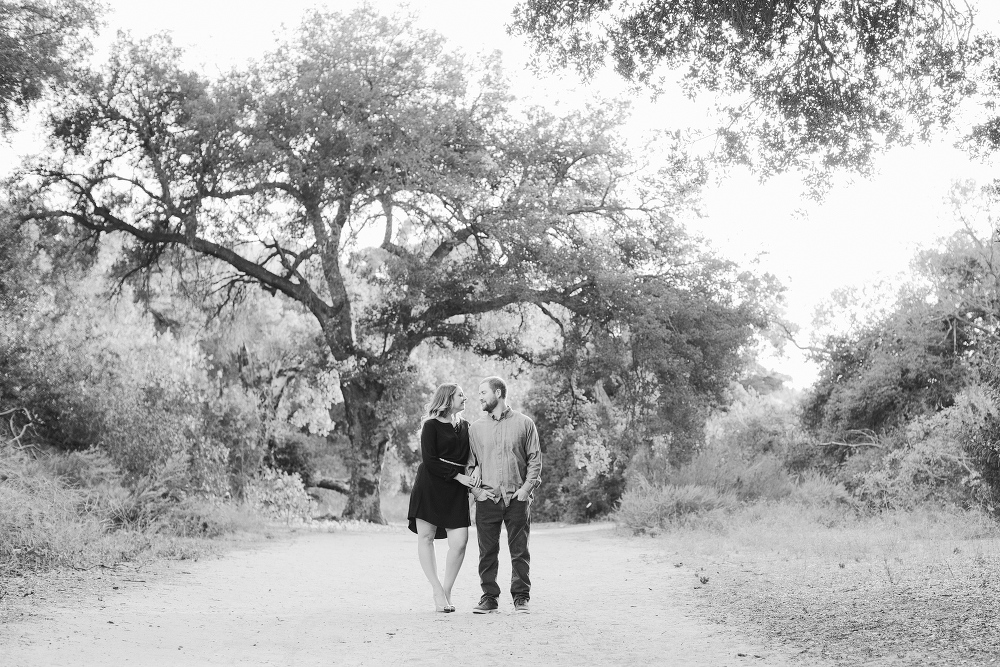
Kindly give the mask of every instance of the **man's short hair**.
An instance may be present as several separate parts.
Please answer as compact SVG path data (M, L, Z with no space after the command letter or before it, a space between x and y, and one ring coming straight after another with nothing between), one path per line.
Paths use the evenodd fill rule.
M507 392L507 385L502 378L495 376L491 376L482 380L480 384L489 384L492 392L500 391L500 397L506 400Z

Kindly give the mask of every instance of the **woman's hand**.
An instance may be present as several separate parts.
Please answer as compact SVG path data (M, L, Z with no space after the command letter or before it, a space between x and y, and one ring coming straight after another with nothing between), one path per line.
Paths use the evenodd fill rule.
M470 478L471 482L470 487L476 487L480 486L481 482L481 467L477 466L473 468Z
M460 473L452 479L468 487L473 487L474 485L470 476Z

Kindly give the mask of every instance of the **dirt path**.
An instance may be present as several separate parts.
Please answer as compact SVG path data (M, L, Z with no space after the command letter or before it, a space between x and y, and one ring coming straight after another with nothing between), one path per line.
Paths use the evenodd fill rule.
M531 665L642 665L703 666L804 664L697 615L692 572L664 565L661 543L623 537L608 527L535 527L532 534L532 614L513 614L509 597L501 600L501 614L475 615L470 612L479 595L474 534L453 598L459 610L452 614L434 613L429 590L416 561L414 536L403 529L303 533L261 548L234 552L219 560L169 563L155 578L119 572L103 576L104 590L71 599L41 601L28 615L0 627L0 663L3 667L73 665L440 665L445 664L492 665L522 660ZM502 551L500 581L509 581L509 557Z

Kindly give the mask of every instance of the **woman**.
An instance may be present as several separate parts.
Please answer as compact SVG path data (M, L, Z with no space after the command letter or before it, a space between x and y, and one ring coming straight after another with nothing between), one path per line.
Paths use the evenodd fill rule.
M473 478L465 473L465 467L470 455L468 423L459 417L466 404L466 396L458 384L446 383L438 387L427 407L427 413L421 429L421 462L412 488L408 513L409 529L418 535L417 545L420 564L432 587L436 612L452 612L456 609L451 603L451 592L464 558L468 539L470 516L467 487L473 486ZM446 539L449 546L443 582L438 578L435 554L434 539Z

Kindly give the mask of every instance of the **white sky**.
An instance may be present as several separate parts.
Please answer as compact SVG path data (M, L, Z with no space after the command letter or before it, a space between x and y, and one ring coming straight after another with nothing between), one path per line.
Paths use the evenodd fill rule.
M706 193L701 219L691 221L691 228L709 238L725 255L746 263L759 255L759 266L777 275L788 288L788 318L803 327L806 339L814 307L837 287L866 283L904 271L915 249L957 229L943 201L956 179L988 180L995 173L942 141L935 144L896 150L879 160L874 178L839 182L821 204L802 198L803 186L795 175L785 175L761 184L750 174L736 172ZM242 0L175 0L158 4L142 0L111 0L106 35L109 41L117 29L127 29L140 36L163 30L171 31L176 44L187 49L189 65L213 75L268 50L280 25L295 26L304 9L317 5L345 11L359 4L351 0L261 2ZM614 96L627 94L625 86L610 74L585 87L569 72L540 81L524 67L529 51L523 43L506 35L505 27L516 0L425 0L410 4L419 14L421 23L442 33L452 44L469 52L501 49L517 93L549 100L595 94ZM634 128L689 126L707 116L698 105L665 96L657 102L637 98ZM792 376L794 385L807 386L817 372L789 346L786 357L767 360L768 366ZM11 163L11 153L22 152L34 143L22 137L9 146L0 146L0 165ZM980 0L984 25L997 25L1000 9L994 0ZM387 12L396 7L397 2L377 0L370 3Z

